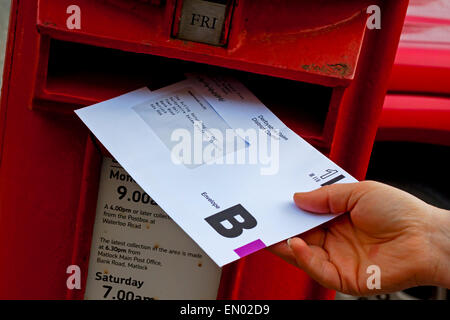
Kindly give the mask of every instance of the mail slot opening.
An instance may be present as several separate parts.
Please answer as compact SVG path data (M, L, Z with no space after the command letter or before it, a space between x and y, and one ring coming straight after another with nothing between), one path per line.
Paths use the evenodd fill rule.
M187 72L215 72L232 76L237 78L241 81L290 128L305 138L317 142L323 140L324 128L329 121L331 100L334 89L329 87L224 68L152 55L135 53L112 49L56 40L50 40L45 86L42 91L44 95L38 99L62 102L73 108L77 106L88 105L114 97L144 86L154 90L183 79L183 74Z
M148 86L153 89L169 84L179 74L178 69L174 64L178 61L155 56L129 52L56 40L51 39L50 44L46 84L46 91L69 101L79 99L85 105L93 104L136 89L144 86ZM171 70L171 74L168 72L163 70Z
M331 98L333 93L332 88L280 78L263 76L254 74L244 74L240 80L276 115L291 129L306 139L310 138L314 140L323 136L325 126L329 112Z

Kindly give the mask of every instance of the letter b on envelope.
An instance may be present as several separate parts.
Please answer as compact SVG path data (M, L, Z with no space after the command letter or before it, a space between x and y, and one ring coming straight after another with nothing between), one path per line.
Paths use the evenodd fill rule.
M221 235L228 238L233 238L237 237L241 235L244 229L250 229L254 228L257 224L256 220L242 205L238 204L206 218L205 219L214 229L216 231ZM230 229L224 226L223 222L227 222L232 225ZM241 216L240 222L236 217Z

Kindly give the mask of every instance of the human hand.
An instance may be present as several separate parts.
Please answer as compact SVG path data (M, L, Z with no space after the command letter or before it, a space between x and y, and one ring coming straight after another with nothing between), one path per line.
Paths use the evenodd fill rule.
M296 193L293 198L297 206L303 210L320 214L325 213L343 214L326 224L286 241L273 245L269 250L302 269L323 286L345 293L355 295L370 295L391 292L418 285L427 285L450 286L450 212L436 208L401 190L374 181L365 181L357 183L329 185L308 193ZM371 265L379 266L381 275L380 289L369 289L367 283L369 275L366 268Z

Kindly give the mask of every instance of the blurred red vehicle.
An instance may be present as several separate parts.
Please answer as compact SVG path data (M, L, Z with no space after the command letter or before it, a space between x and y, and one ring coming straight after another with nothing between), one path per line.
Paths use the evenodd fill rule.
M377 137L378 141L409 141L450 146L450 0L411 0L390 80L389 91L386 97Z

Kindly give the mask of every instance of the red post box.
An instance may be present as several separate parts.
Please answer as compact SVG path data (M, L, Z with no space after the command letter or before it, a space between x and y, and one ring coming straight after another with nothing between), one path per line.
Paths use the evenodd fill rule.
M76 108L102 101L143 86L158 87L170 82L176 73L213 68L239 77L262 101L292 129L357 178L364 179L390 72L394 58L408 1L371 0L325 1L258 0L221 1L185 0L148 1L128 0L51 0L23 1L17 0L12 2L0 111L1 148L0 153L0 298L35 298L44 299L83 298L87 273L102 156L87 130L73 112ZM304 273L263 250L223 268L218 298L247 299L333 299L334 293L319 286ZM66 285L66 267L75 264L81 267L82 285L80 290L69 290ZM367 29L368 5L377 5L381 14L381 29ZM78 24L69 22L72 4L81 9ZM166 70L174 70L168 76Z

